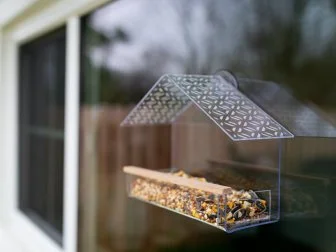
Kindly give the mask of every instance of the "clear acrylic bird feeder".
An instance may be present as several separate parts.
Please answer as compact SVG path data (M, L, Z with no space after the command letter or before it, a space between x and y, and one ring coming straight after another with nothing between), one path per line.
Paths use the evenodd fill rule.
M192 75L168 74L161 77L144 97L122 122L121 126L134 127L141 125L171 124L172 155L171 160L172 166L163 171L152 170L131 165L123 167L127 177L127 188L130 197L155 205L213 226L227 232L231 232L246 228L278 221L280 217L280 173L283 147L281 141L298 136L336 136L336 130L332 125L322 119L312 110L302 105L275 83L236 78L227 71L219 75Z

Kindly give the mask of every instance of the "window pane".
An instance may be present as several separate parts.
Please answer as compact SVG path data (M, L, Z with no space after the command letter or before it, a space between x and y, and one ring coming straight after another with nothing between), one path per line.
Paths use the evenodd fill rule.
M29 140L30 142L28 147L30 156L29 166L34 168L30 169L30 173L28 176L29 183L31 184L28 197L30 202L27 204L26 209L33 211L53 226L60 232L62 231L62 220L63 212L62 208L63 204L62 202L63 198L63 169L58 168L63 166L63 139L53 139L47 136L41 136L33 134L30 134Z
M81 117L80 190L80 252L107 251L243 251L247 245L249 250L280 250L330 251L335 248L336 202L332 197L336 192L336 148L335 139L307 139L299 138L285 142L282 164L281 189L281 218L279 223L258 227L229 236L195 221L141 202L127 198L123 165L135 165L152 169L170 168L170 130L161 126L122 128L118 125L161 75L171 73L214 74L219 69L227 69L242 77L273 81L290 90L297 99L306 104L313 104L336 124L336 65L335 6L329 1L289 1L237 1L233 0L185 1L155 0L132 1L121 0L112 2L94 11L82 19ZM272 149L261 149L254 142L237 149L231 145L210 144L212 159L198 165L203 155L197 155L199 149L207 143L216 143L216 135L198 133L203 129L196 126L182 132L178 138L184 158L180 164L210 171L223 170L225 179L242 183L227 163L214 162L214 158L223 160L227 153L252 158L262 164L269 164L270 160L261 155ZM259 84L254 88L271 100L272 92L265 93ZM324 15L312 15L318 11ZM307 214L300 215L302 208ZM308 209L315 209L310 215Z
M80 251L84 251L93 246L105 251L143 251L137 245L141 244L144 233L165 215L153 213L152 217L147 223L145 216L154 209L149 206L129 200L125 197L126 193L125 177L122 171L122 165L132 164L153 169L162 169L170 166L170 126L141 127L133 129L119 127L122 120L148 90L157 76L140 72L134 75L109 68L108 61L112 59L110 52L127 42L122 30L117 31L116 37L112 36L109 40L100 32L92 27L92 22L95 17L99 19L99 15L93 15L83 18L82 29L82 60L80 121L81 131L80 140L81 144L80 161L80 224L79 235ZM96 62L95 56L99 57Z
M65 75L65 29L63 28L20 47L20 88L19 93L20 153L19 208L46 232L57 241L61 243L61 237L63 225L63 189L64 121Z
M45 38L45 40L33 42L33 43L22 47L21 53L23 58L22 66L23 76L27 80L22 80L30 83L25 87L29 100L26 102L29 109L27 121L30 125L48 127L62 130L64 123L64 84L65 64L61 64L65 61L65 54L60 52L65 52L64 36L62 37Z

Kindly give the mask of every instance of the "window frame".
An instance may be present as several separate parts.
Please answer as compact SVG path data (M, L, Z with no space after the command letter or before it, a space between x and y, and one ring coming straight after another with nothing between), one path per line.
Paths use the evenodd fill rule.
M78 212L78 169L79 105L80 45L80 17L108 2L107 0L51 1L47 4L42 0L38 0L30 7L9 22L6 26L0 27L0 112L3 116L0 119L0 163L2 163L0 181L0 226L20 249L19 251L77 252ZM65 119L64 150L64 189L63 246L61 246L51 238L19 209L18 184L19 169L18 165L19 151L18 133L19 127L18 123L19 47L24 43L41 36L61 26L66 26L66 58L65 93Z

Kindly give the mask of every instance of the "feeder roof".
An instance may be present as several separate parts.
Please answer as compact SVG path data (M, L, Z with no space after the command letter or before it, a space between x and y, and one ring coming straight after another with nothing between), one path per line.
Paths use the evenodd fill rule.
M151 89L123 121L121 125L170 124L193 103L197 108L209 118L226 134L234 141L246 140L291 138L297 136L336 137L336 129L328 122L319 116L317 112L299 102L284 89L272 82L265 82L246 79L234 79L219 75L196 75L166 74L159 79Z

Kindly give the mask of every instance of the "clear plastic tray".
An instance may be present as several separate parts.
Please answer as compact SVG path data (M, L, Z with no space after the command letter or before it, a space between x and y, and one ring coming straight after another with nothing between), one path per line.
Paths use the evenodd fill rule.
M154 205L194 219L228 232L232 232L241 229L266 223L273 222L271 218L271 190L257 191L240 191L224 186L207 182L204 178L192 177L181 171L177 172L164 172L154 171L137 167L124 167L124 171L127 175L127 186L129 196Z

